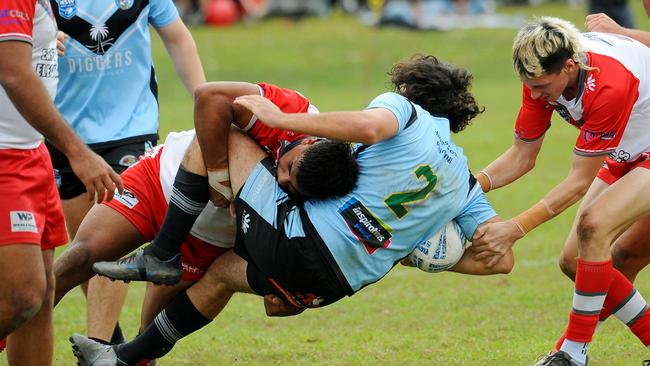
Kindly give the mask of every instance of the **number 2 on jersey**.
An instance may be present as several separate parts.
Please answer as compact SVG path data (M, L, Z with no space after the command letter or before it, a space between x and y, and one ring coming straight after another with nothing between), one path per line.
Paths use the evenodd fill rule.
M398 219L401 219L409 213L408 209L406 205L418 202L426 199L436 186L437 182L437 177L433 172L431 166L427 165L421 165L415 169L414 173L417 179L425 179L428 185L418 190L404 192L394 193L389 196L383 201Z

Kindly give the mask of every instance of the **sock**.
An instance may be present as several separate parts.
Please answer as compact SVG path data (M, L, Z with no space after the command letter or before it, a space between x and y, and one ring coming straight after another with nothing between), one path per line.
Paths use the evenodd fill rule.
M186 171L181 164L175 178L168 208L165 218L157 235L150 246L145 247L145 253L154 255L162 260L167 260L179 253L181 246L185 240L197 218L209 200L208 185L208 177L199 175Z
M158 314L152 323L139 335L130 342L122 344L116 347L115 351L119 359L128 364L134 364L145 358L151 359L161 357L168 353L177 341L195 331L210 323L211 319L204 317L191 302L185 291L176 296L162 312Z
M586 365L587 361L587 350L589 343L587 342L578 342L572 341L568 339L565 339L560 349L561 350L566 352L570 354L573 361L580 366Z
M611 259L605 262L589 262L578 259L573 303L573 307L569 317L568 325L565 332L566 338L561 344L560 349L567 352L577 361L582 359L586 360L587 343L591 342L593 334L598 323L601 309L603 306L608 290L613 279L613 268Z

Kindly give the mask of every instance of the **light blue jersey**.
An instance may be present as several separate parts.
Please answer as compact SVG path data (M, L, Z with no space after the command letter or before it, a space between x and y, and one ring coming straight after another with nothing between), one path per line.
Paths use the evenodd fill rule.
M311 221L328 248L352 290L357 291L364 286L379 280L400 260L412 252L417 243L431 236L453 218L469 211L468 206L472 204L482 205L480 214L470 214L461 221L470 222L464 228L471 235L476 226L467 230L477 219L485 221L494 215L494 211L487 205L483 194L474 190L470 196L468 165L462 149L454 144L450 137L449 120L433 116L415 104L418 119L405 129L412 112L412 105L406 98L394 93L385 93L374 99L367 108L386 108L395 114L399 123L398 133L393 137L368 147L359 153L358 160L361 173L356 187L353 192L339 199L306 202L304 206Z
M318 246L325 246L325 260L332 269L347 295L351 295L363 287L380 279L400 260L412 252L418 243L426 240L454 218L458 222L466 236L471 238L478 225L485 222L496 215L482 191L470 175L463 151L451 141L448 119L435 117L398 94L385 93L373 100L367 108L386 108L394 113L399 123L398 133L391 138L370 146L357 145L360 174L356 188L349 194L340 198L317 201L306 200L302 209L292 203L288 195L278 184L271 170L262 163L257 165L240 191L242 215L238 214L241 241L253 258L254 264L268 276L278 272L289 277L293 272L277 267L279 262L288 259L275 257L287 255L300 258L301 237ZM290 283L296 282L293 278L281 278ZM409 124L414 111L414 120Z
M162 27L169 25L179 17L172 0L50 0L60 30L69 35L64 56L59 59L59 84L55 104L74 129L87 144L92 144L128 140L134 137L157 135L158 125L157 85L152 60L149 26Z

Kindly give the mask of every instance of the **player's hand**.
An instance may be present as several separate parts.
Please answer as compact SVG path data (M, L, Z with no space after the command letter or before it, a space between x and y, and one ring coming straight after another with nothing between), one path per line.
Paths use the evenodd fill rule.
M113 197L115 192L116 187L121 194L124 190L122 181L119 175L98 155L87 148L81 154L68 157L71 167L75 174L84 185L87 191L89 202L94 200L100 204L106 196L106 201L110 201Z
M502 222L491 222L480 226L474 234L472 246L474 254L473 259L479 261L485 262L488 268L493 267L503 257L519 238L524 237L517 224L512 221L506 221Z
M229 207L231 202L233 199L233 194L229 177L229 173L228 166L224 168L216 169L208 169L207 173L209 185L209 199L215 206L225 208Z
M271 128L284 128L281 124L283 115L284 113L273 103L268 99L259 95L244 95L236 98L233 103L241 106L251 111L258 119Z
M596 14L591 14L586 17L585 24L586 28L590 31L595 32L599 32L621 34L625 34L626 28L623 28L608 16L602 13Z
M306 308L298 308L290 304L285 303L282 299L274 295L270 294L264 296L264 303L267 316L274 317L283 317L296 315L302 313Z
M68 35L61 31L58 31L56 36L57 42L56 49L57 47L57 52L58 56L64 56L65 52L65 46L64 44L68 37Z

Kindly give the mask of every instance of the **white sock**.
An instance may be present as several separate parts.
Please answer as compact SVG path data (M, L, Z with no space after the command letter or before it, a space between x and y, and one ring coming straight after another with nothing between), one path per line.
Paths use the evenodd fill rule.
M560 349L561 350L568 353L572 357L572 361L576 363L579 366L585 366L587 359L587 350L589 343L572 341L568 339L565 339Z

